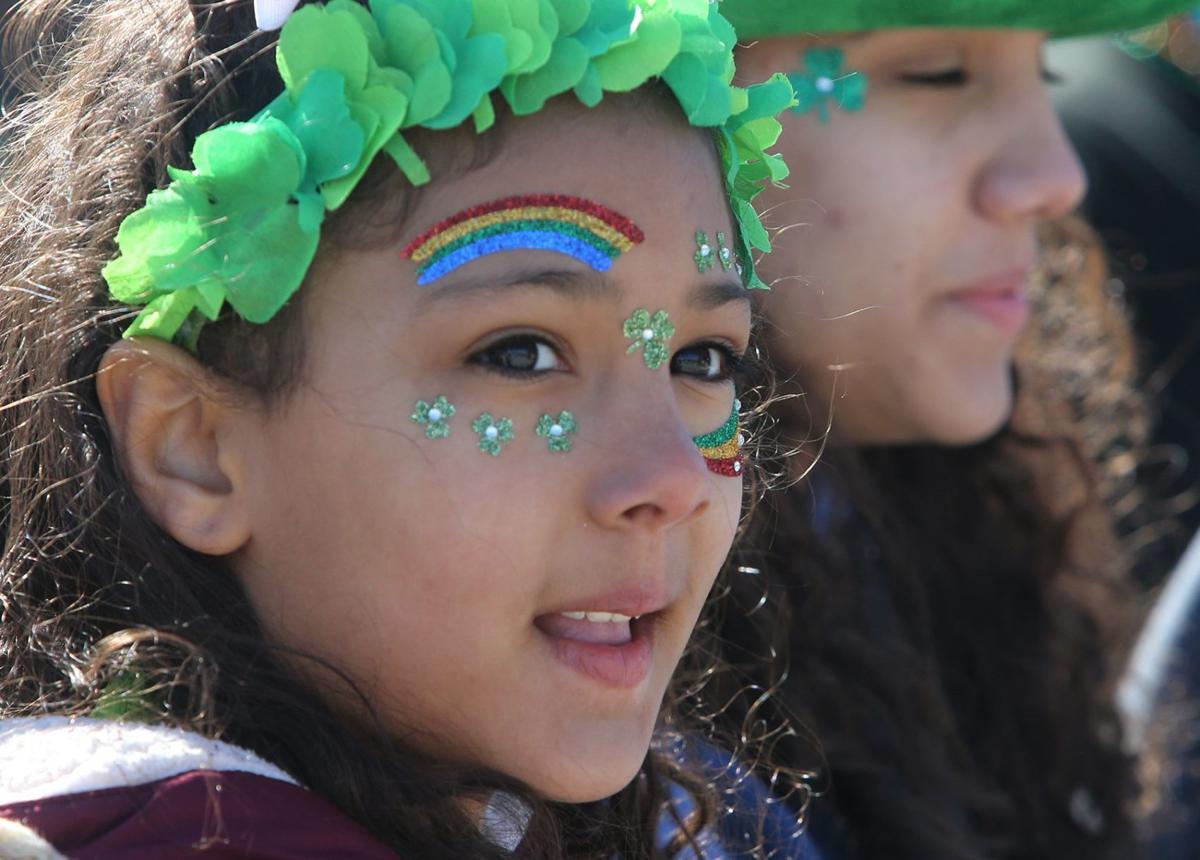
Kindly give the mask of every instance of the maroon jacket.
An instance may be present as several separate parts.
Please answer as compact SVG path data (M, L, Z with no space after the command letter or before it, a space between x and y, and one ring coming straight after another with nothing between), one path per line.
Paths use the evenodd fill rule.
M346 858L350 860L383 860L397 855L324 799L299 786L283 772L245 750L171 728L100 720L47 717L0 722L0 818L24 824L65 856L82 860L173 860L177 858ZM0 830L0 858L18 855L5 850L5 836Z

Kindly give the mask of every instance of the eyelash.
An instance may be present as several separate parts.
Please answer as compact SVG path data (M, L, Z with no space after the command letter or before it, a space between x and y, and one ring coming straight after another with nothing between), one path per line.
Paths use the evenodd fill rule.
M957 68L931 73L911 73L901 74L897 77L903 82L918 86L926 86L938 88L949 88L961 86L969 83L970 79L965 69ZM1043 68L1041 72L1041 80L1048 85L1058 85L1064 83L1065 77L1051 70Z
M546 347L552 351L557 362L563 365L560 349L547 337L531 333L522 333L507 336L485 346L468 356L468 362L489 372L516 379L531 380L553 372L560 372L560 368L546 369L508 367L499 362L489 360L489 356L493 358L505 350L520 345L535 345L533 352L534 365L541 357L541 351L538 347ZM741 368L745 358L730 345L720 341L704 341L683 347L672 356L671 363L673 370L677 359L687 352L713 349L722 357L722 369L716 376L710 377L693 374L686 374L690 378L703 383L721 383L733 378Z

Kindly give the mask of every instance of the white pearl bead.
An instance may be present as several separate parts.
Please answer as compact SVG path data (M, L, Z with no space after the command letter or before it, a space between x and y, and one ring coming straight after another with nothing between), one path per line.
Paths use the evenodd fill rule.
M499 432L497 428L493 426L489 426L485 431L486 438L490 440L494 440L498 438Z
M700 247L700 254L705 257L709 256L711 253L711 247L707 244L702 244Z
M735 473L740 473L742 467L740 463L735 461L733 465L733 469Z
M550 427L549 432L550 436L555 437L560 437L563 435L564 431L563 427L559 424L555 424Z
M834 88L834 81L828 77L822 76L823 77L818 77L815 83L816 88L819 92L826 93L832 92Z
M441 410L435 407L428 410L427 416L430 422L435 422L440 421L442 417L442 413Z
M654 331L648 328L643 330L642 334L643 340L649 341L654 338Z
M737 443L739 447L743 446L745 443L745 439L744 434L739 433L737 437Z
M736 398L733 405L734 411L741 411L741 401Z

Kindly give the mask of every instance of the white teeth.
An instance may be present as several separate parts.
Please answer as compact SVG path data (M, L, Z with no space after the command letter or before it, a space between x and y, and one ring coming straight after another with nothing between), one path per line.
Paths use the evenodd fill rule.
M595 623L626 623L631 621L633 617L619 613L596 611L564 611L559 614L571 620L586 620Z

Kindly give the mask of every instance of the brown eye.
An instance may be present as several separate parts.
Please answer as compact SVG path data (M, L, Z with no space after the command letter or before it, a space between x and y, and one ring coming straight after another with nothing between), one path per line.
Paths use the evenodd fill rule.
M498 372L516 375L534 375L564 369L564 365L553 345L544 338L530 334L522 334L509 337L488 346L472 354L469 360L470 362Z
M959 68L952 68L934 72L920 73L903 73L898 76L902 82L920 86L947 88L963 86L970 80L966 70Z
M715 344L700 344L679 350L672 358L671 367L672 373L688 376L705 381L723 381L732 377L739 360L727 346Z

